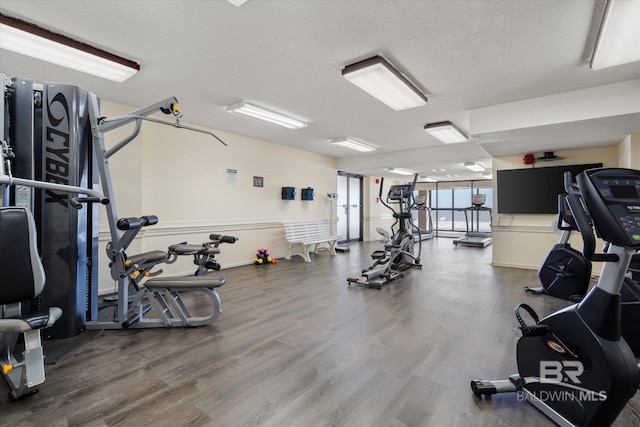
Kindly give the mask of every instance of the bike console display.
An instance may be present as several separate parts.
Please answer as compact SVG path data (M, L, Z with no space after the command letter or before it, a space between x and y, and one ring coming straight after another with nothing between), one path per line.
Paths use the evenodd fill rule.
M596 227L599 237L618 246L640 249L640 171L628 169L617 169L596 169L588 170L578 175L577 179L582 195Z
M411 196L412 186L411 184L404 184L402 185L395 185L391 186L387 196L387 200L395 200L395 201L403 199L407 199Z

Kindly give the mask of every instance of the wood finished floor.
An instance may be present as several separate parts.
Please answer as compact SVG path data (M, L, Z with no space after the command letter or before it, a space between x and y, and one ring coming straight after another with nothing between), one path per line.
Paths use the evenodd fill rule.
M468 384L472 378L504 378L515 371L516 323L512 308L523 301L545 315L565 305L562 300L525 294L522 286L536 284L536 272L490 266L491 249L456 247L447 238L424 242L423 270L414 270L380 290L347 286L346 277L357 275L378 243L353 244L350 252L331 257L327 252L312 256L313 263L307 264L298 257L275 265L242 267L220 271L228 278L220 293L224 312L213 325L192 329L159 329L102 332L61 364L46 366L47 379L37 394L17 402L8 402L6 384L0 381L0 426L439 426L541 426L553 424L533 407L508 394L484 400L473 397ZM617 420L615 426L640 426L640 398L637 394Z

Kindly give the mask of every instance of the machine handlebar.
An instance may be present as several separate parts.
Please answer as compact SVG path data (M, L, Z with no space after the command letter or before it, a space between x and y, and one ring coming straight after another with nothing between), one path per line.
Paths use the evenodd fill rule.
M81 209L83 203L100 203L104 205L110 204L108 198L92 197L71 197L70 202L71 206L77 209Z
M117 225L118 229L123 230L127 230L140 228L145 226L154 225L158 223L158 217L154 215L148 215L137 218L133 217L127 218L122 218L117 221Z
M233 236L224 235L216 234L210 234L209 238L215 243L225 243L232 244L239 240L237 237Z

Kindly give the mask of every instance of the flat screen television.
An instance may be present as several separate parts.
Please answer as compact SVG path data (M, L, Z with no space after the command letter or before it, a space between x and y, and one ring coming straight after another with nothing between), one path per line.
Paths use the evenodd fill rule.
M503 170L497 170L497 191L498 213L511 214L556 214L558 210L557 199L558 194L564 193L564 172L571 171L575 183L575 176L584 170L602 167L602 163L570 165L551 167L535 167L523 169Z

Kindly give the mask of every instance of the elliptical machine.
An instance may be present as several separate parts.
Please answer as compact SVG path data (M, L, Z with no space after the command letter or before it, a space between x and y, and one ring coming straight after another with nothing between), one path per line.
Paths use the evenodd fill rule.
M379 199L385 207L392 211L396 222L391 226L392 234L389 242L384 242L384 250L375 250L371 256L374 262L371 266L363 270L360 277L347 279L349 286L353 283L373 287L379 289L387 283L398 277L403 277L404 271L412 267L421 268L420 258L421 254L422 241L420 229L413 222L411 211L415 204L414 191L417 179L419 175L415 174L412 184L392 185L384 201L382 197L384 178L381 178L379 193ZM417 230L418 240L418 254L414 255L414 230ZM398 204L397 211L390 205ZM386 233L378 231L384 238ZM399 226L394 233L395 225Z
M539 320L533 309L523 303L516 308L516 316L523 334L517 344L518 373L510 376L509 380L472 380L471 389L478 396L507 392L516 392L558 424L564 426L609 426L615 419L639 387L639 369L632 351L620 333L621 288L633 254L640 248L640 171L628 169L593 169L580 173L577 177L579 193L572 191L567 197L567 202L581 235L593 237L593 232L581 202L581 198L591 216L598 235L610 244L604 257L604 265L596 286L590 290L582 301ZM522 308L536 321L531 325L527 324L519 313Z

